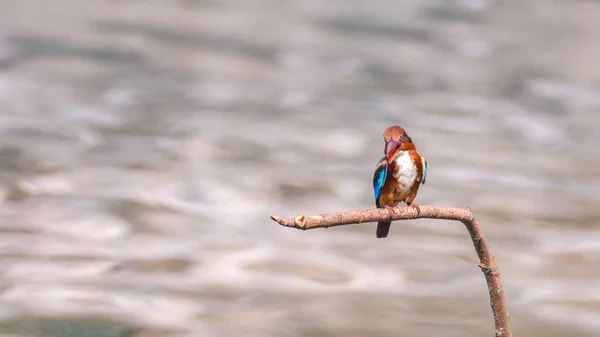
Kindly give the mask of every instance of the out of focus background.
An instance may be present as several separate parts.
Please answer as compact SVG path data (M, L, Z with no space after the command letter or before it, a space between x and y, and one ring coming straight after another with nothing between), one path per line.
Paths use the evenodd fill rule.
M493 322L485 282L466 230L458 223L426 220L395 222L387 240L375 240L375 223L303 232L279 227L267 217L271 213L288 216L374 207L371 176L383 150L382 131L391 124L403 125L429 163L428 180L417 197L417 203L473 208L485 232L501 269L515 336L597 336L600 329L600 42L600 1L499 1L489 0L435 1L129 0L2 0L0 4L0 330L2 336L148 337L153 336L349 337L358 336L492 336Z

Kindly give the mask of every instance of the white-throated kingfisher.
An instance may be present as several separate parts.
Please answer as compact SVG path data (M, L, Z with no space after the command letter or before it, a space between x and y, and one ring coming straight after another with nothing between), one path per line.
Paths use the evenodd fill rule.
M417 195L420 185L425 183L427 174L427 163L426 158L421 156L417 153L415 144L407 134L405 130L399 126L390 126L384 131L383 136L385 143L384 153L385 155L377 164L373 180L375 203L378 208L387 208L391 212L390 208L397 206L399 202L404 202L409 206L413 207L420 213L418 205L413 203ZM386 238L389 232L391 221L378 222L376 234L377 238Z

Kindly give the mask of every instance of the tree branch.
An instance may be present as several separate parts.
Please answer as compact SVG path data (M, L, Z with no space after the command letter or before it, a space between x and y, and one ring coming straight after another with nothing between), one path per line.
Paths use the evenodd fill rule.
M386 209L377 209L351 210L346 212L322 214L315 216L298 215L292 219L284 218L270 214L271 219L283 226L295 228L304 230L370 222L375 222L389 220L403 220L424 218L453 220L462 222L468 230L476 252L480 260L479 267L485 276L489 292L490 302L494 317L495 325L495 337L511 337L510 320L499 270L494 260L494 256L489 247L487 241L472 212L469 208L451 208L426 205L420 205L420 214L415 208L407 207L393 208L392 214Z

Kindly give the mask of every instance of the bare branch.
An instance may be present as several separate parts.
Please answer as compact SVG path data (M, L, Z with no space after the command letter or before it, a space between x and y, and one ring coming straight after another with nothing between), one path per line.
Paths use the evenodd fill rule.
M472 212L469 208L451 208L426 205L420 205L420 214L415 208L409 207L394 208L392 214L385 209L378 209L350 210L345 212L322 214L315 216L298 215L292 219L271 215L271 219L283 226L295 228L304 230L370 222L375 222L389 220L401 220L425 218L453 220L462 222L468 230L475 249L480 261L479 266L485 276L489 292L490 302L494 317L496 337L511 337L510 320L499 270L494 260L494 256L489 247L487 241Z

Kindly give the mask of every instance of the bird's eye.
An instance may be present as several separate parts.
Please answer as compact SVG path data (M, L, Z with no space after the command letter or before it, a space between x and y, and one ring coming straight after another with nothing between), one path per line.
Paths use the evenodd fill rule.
M401 135L400 140L399 138L399 143L403 141L404 137L404 135Z

